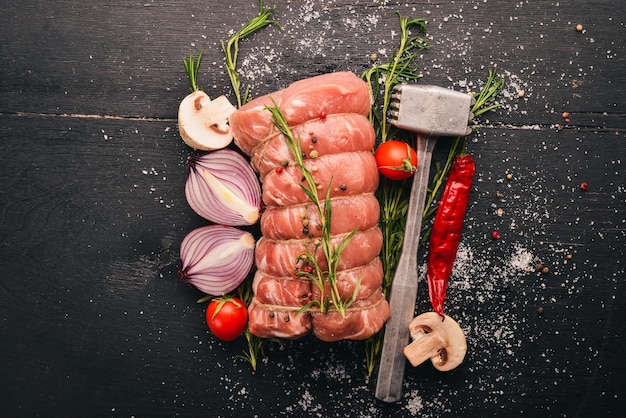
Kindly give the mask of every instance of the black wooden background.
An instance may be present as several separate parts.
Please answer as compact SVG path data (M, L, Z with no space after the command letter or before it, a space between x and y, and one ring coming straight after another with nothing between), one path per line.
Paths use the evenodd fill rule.
M508 78L501 109L483 118L483 128L468 141L477 163L477 174L458 260L448 293L447 313L456 318L467 333L469 352L463 365L449 373L436 372L430 364L407 370L402 399L396 405L381 404L373 396L377 376L366 376L363 342L321 343L312 338L268 346L256 374L239 356L245 342L221 343L207 331L199 294L177 280L178 248L186 233L205 223L186 206L183 189L188 149L177 134L177 104L189 91L181 57L203 50L204 56L199 82L210 95L231 94L219 43L259 11L255 1L19 1L0 4L0 333L0 408L3 416L101 416L124 417L185 416L317 416L321 417L448 416L537 416L578 417L620 415L626 407L624 346L626 342L624 266L626 237L624 162L626 158L626 32L623 8L615 0L537 1L482 0L476 1L266 1L283 28L269 27L240 44L241 73L255 97L304 77L337 70L364 71L373 52L384 61L398 42L398 15L429 18L428 37L433 47L418 58L424 82L465 91L478 89L492 66ZM429 310L427 290L421 281L417 311ZM549 274L534 272L537 262L549 266ZM447 142L441 141L437 153L445 154ZM499 230L500 240L490 239L491 230ZM569 112L571 121L566 123L561 113Z

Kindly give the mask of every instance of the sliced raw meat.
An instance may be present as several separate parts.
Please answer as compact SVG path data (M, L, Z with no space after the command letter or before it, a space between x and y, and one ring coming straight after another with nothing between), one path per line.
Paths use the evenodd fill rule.
M259 97L249 102L230 115L229 120L229 124L234 137L235 144L246 154L250 155L253 149L273 132L275 131L270 112L265 108L274 106L272 99L279 101L282 96L282 90L268 95Z
M312 119L319 118L323 119L328 115L339 113L359 113L365 115L369 114L372 102L369 88L367 83L351 72L335 72L296 81L284 90L280 107L289 125L293 126Z
M229 117L229 121L234 137L235 144L249 155L252 149L268 137L274 129L271 113L264 107L273 105L272 98L281 110L289 126L295 126L311 119L323 119L332 114L355 113L367 115L371 107L371 96L367 84L352 72L335 72L305 79L295 82L285 89L256 99L243 106Z
M375 134L374 129L367 117L360 114L354 113L350 114L341 114L329 115L325 120L315 119L290 128L294 139L299 140L303 151L309 156L312 150L319 155L335 154L343 152L362 151L371 151L375 144ZM294 163L293 155L287 145L286 139L282 134L276 133L260 144L250 153L252 166L260 175L262 182L267 173L286 163Z
M329 187L331 199L338 196L352 196L364 193L374 193L379 185L379 176L374 155L368 151L324 155L314 159L305 159L305 165L312 174L318 188L318 195L322 202ZM303 177L300 169L295 166L288 166L280 172L274 171L268 173L263 184L262 196L264 204L269 207L280 206L286 206L303 203L309 200L301 186Z
M325 314L317 313L312 313L313 321L313 331L316 337L322 341L331 342L344 339L363 340L368 338L380 330L385 322L390 316L390 311L388 303L381 291L378 291L368 299L364 300L359 300L349 307L344 318L338 311L331 311Z
M293 276L289 277L278 277L269 275L258 269L254 277L252 285L252 289L260 303L273 305L288 306L295 306L300 307L305 305L311 301L311 284L309 280Z
M267 208L262 214L260 223L262 235L272 239L300 239L308 237L321 237L321 229L317 208L313 203L288 206ZM332 211L331 218L331 234L336 235L350 232L356 228L360 230L365 230L377 225L380 217L380 208L377 198L371 193L352 196L339 197L332 199L331 204Z
M312 326L311 317L309 313L297 313L299 308L288 308L281 306L261 304L255 297L248 307L249 322L248 327L250 332L255 335L262 338L276 338L297 339L311 332Z
M273 276L284 277L293 276L299 266L298 257L307 251L307 244L313 251L313 243L309 240L272 240L262 236L257 242L255 257L256 266L261 270ZM367 264L377 257L382 247L382 234L381 229L377 226L366 230L356 232L342 253L336 270L350 269ZM327 270L327 262L320 247L316 254L316 261L323 270ZM332 237L332 244L337 247L348 234L343 234Z
M342 300L346 300L354 295L356 300L360 300L367 299L380 290L382 284L383 274L382 263L379 257L375 257L370 263L350 269L337 272L336 282L338 292ZM319 287L311 284L312 292L311 300L321 300L322 296ZM324 291L324 297L330 296L330 286L328 282L325 282Z

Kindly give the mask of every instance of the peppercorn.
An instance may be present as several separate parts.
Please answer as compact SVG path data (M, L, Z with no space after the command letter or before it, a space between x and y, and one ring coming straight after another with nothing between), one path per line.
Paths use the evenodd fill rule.
M340 187L341 190L344 191L348 188L347 187L345 184L341 184Z
M562 113L562 117L564 118L568 118L569 117L569 113L566 111Z
M588 184L587 182L582 182L580 185L580 189L584 191L588 190L589 185Z
M508 173L506 176L507 180L512 180L513 176L511 173Z
M303 235L308 235L309 231L309 228L308 227L304 227L302 230Z
M571 260L573 258L572 254L567 254L566 257L567 260Z
M311 139L311 141L313 144L317 143L317 139L318 141L317 137L313 136Z
M283 167L279 166L280 167L276 167L275 171L277 172L275 173L281 173L283 171Z
M491 232L491 238L495 240L499 239L500 237L499 231L495 230Z
M538 316L540 317L542 316L544 312L544 308L542 307L538 307L536 311Z
M541 270L542 273L545 274L549 273L550 269L546 266L547 267L543 267Z
M275 315L274 312L269 312L268 317L273 319Z
M577 24L576 29L578 32L582 32L583 30L583 25L581 24Z
M541 263L537 263L535 267L536 272L537 271L539 271L543 268L543 264Z

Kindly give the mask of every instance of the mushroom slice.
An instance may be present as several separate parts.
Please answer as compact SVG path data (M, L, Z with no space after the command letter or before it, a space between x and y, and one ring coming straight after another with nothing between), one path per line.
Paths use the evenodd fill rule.
M233 139L233 135L228 122L229 117L236 109L224 95L220 96L212 101L204 91L197 90L183 98L179 106L178 119L179 131L182 138L185 143L194 149L208 151L224 148L230 144Z
M414 318L409 325L409 331L413 341L403 349L403 353L414 367L430 359L435 368L441 371L449 371L461 364L467 350L466 338L458 323L445 314L443 318L436 312L426 312Z

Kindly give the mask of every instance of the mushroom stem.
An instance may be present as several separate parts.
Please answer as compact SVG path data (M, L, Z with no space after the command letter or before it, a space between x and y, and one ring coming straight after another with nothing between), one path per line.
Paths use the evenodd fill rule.
M404 356L409 360L414 368L429 359L439 357L439 352L445 343L439 335L422 328L412 335L413 341L403 349Z

